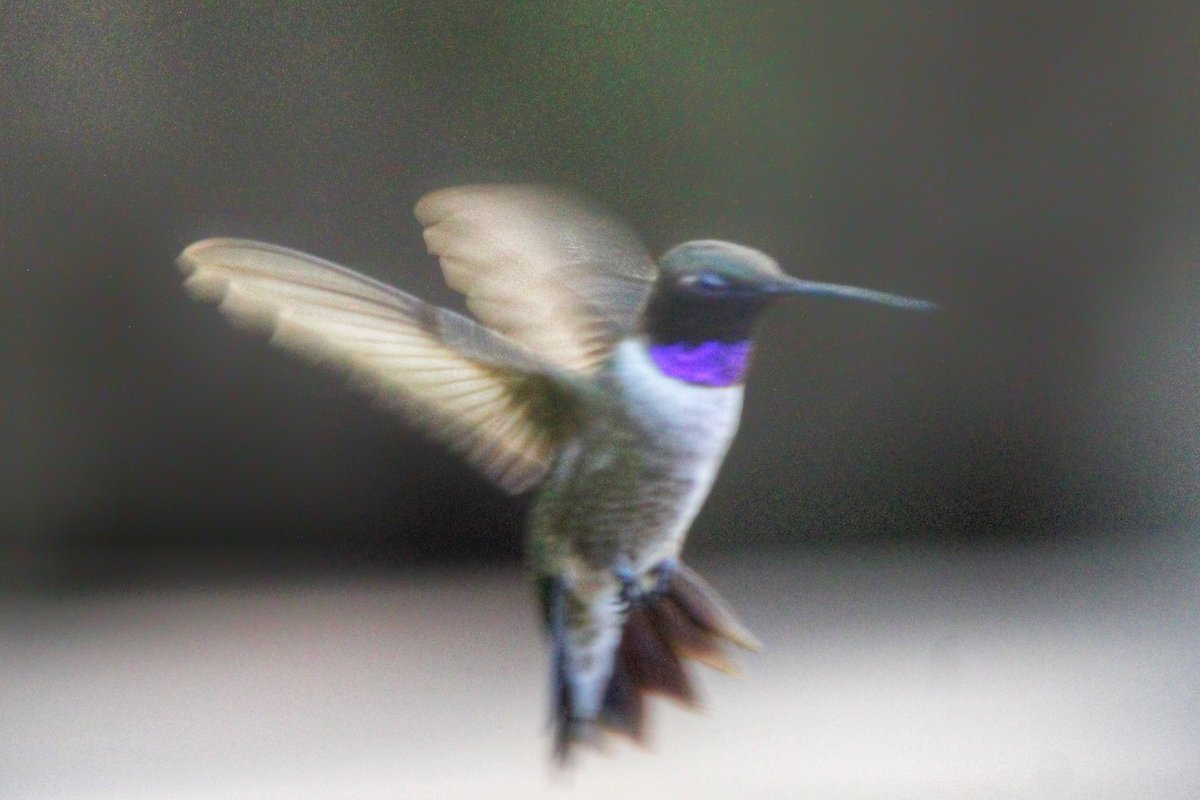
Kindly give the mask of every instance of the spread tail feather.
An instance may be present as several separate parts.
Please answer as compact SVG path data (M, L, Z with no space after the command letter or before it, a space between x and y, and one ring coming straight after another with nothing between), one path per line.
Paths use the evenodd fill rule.
M557 761L565 764L575 743L599 743L598 727L627 735L640 744L645 742L645 695L660 694L692 707L698 702L684 662L689 658L734 675L738 670L721 646L727 641L754 651L762 647L723 602L719 595L696 573L680 563L662 592L636 602L629 610L597 719L581 719L572 713L571 690L562 649L561 629L556 631L554 601L550 605L549 623L556 645L554 676L556 729L554 752Z

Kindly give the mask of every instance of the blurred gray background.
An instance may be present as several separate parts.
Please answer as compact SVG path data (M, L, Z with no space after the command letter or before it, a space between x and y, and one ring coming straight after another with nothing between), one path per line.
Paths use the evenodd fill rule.
M1009 771L986 760L961 766L956 779L880 784L969 793L995 777L1019 796L1170 796L1195 778L1200 689L1195 678L1200 514L1200 4L1021 3L17 4L0 13L0 662L26 748L0 752L3 774L39 796L89 796L87 765L115 764L112 796L132 796L119 768L152 743L87 750L115 723L110 713L138 706L140 669L181 676L189 702L149 701L176 727L152 741L216 742L229 714L275 679L252 671L195 673L198 652L237 652L259 640L214 621L242 619L249 603L263 629L292 631L299 638L266 642L263 669L304 661L304 642L322 642L315 617L363 628L345 663L287 684L307 698L330 697L393 614L443 619L454 629L418 628L433 637L423 668L453 670L489 662L480 649L462 651L472 620L496 637L489 592L511 599L512 657L492 668L528 678L531 723L504 741L538 759L542 652L516 567L525 499L507 497L340 382L232 328L185 297L172 261L190 241L216 235L259 238L319 254L450 306L458 302L425 252L410 207L427 190L470 181L562 182L592 194L643 232L655 253L688 238L729 238L773 253L790 273L929 298L946 306L935 317L812 300L781 308L767 320L741 432L690 539L688 554L711 561L748 618L776 634L776 671L748 677L745 694L796 721L785 699L805 684L804 660L828 647L862 668L905 676L870 641L899 646L914 630L932 655L911 663L921 679L882 694L930 713L931 751L1046 732L1040 716L976 740L924 701L963 662L973 725L1015 706L987 687L1034 686L1021 701L1040 705L1073 690L1077 710L1135 691L1107 718L1060 716L1068 744L1049 744ZM251 736L280 775L310 757L269 737L294 725L283 694ZM1132 770L1114 783L1097 775L1081 753L1127 754L1130 735L1166 784ZM825 752L852 764L913 732L863 721L864 751ZM320 712L348 727L404 676ZM830 698L862 698L836 658L823 662L842 681L829 696L821 725L847 724ZM378 716L379 762L420 738ZM63 733L54 698L77 698L83 745ZM732 742L762 718L722 702ZM455 686L423 684L434 729ZM1018 634L1027 625L1071 646L1053 656ZM823 797L885 796L832 778ZM425 791L400 796L469 796L462 789L440 793L434 761ZM995 682L970 670L1010 653ZM1030 664L1078 664L1043 682ZM49 750L58 772L33 773L30 760ZM1134 708L1164 711L1138 727L1121 714ZM417 579L428 591L397 601L394 587ZM199 749L217 770L233 751ZM369 663L394 665L397 654L368 651ZM820 732L805 732L795 752L811 752ZM982 645L977 623L1004 621ZM480 713L477 706L445 710L454 720Z

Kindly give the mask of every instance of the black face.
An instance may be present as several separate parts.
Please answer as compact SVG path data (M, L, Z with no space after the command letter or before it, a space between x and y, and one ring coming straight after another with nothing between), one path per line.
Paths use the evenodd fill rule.
M743 341L751 338L755 321L770 298L756 286L715 270L700 270L675 275L663 274L657 283L644 313L645 328L652 341L659 343L677 342L696 343L707 341Z

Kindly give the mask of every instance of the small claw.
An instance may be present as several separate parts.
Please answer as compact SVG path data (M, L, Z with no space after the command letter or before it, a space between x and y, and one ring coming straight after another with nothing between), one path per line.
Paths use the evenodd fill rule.
M642 599L647 604L651 604L666 595L672 579L679 567L679 561L674 558L668 558L658 563L651 571L655 580L654 586L648 593L644 593Z
M622 559L617 562L612 571L614 576L621 585L619 598L622 608L627 611L637 602L639 602L642 594L637 575L627 560Z
M642 580L626 560L619 560L613 570L613 574L621 586L619 601L626 610L635 606L650 606L667 594L672 580L679 567L678 559L668 558L660 562L651 569L649 573L654 582L652 588L646 589Z

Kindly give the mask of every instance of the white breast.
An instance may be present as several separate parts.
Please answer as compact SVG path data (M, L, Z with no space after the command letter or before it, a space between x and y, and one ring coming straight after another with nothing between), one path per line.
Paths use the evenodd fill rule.
M679 505L679 514L665 538L668 552L661 555L676 555L682 543L682 539L708 493L738 426L743 396L743 386L711 387L692 385L664 375L650 358L643 340L626 340L618 345L613 354L612 370L619 386L626 396L627 408L633 420L649 433L659 448L665 450L676 467L674 476L691 484L686 499Z

